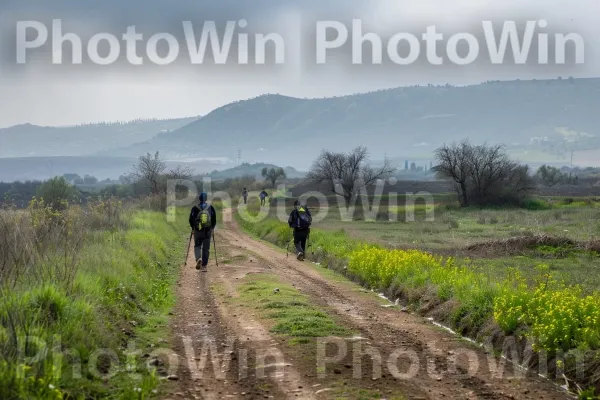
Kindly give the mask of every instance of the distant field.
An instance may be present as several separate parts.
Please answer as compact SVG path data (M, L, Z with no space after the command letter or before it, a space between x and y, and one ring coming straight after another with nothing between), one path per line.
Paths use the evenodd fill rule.
M595 251L600 248L600 199L576 199L557 197L545 197L540 210L514 209L482 210L476 209L460 209L450 194L439 194L432 197L435 203L433 208L426 206L423 200L417 201L414 207L404 207L405 198L401 197L396 201L400 206L388 207L389 195L381 197L376 221L366 221L359 201L352 221L343 221L336 200L328 196L328 207L319 208L317 201L309 201L316 222L313 227L331 232L341 232L351 240L376 244L392 249L416 249L464 260L468 259L494 277L504 277L511 266L517 268L527 275L535 275L538 264L546 264L552 272L561 276L570 284L580 284L588 290L600 289L600 274L596 273L600 265L600 258ZM525 239L543 236L565 239L565 245L528 244ZM285 199L286 212L291 211L294 199ZM258 212L258 204L250 202L249 213ZM276 207L270 209L270 219L276 219ZM521 239L513 243L504 241ZM371 196L370 205L375 200Z

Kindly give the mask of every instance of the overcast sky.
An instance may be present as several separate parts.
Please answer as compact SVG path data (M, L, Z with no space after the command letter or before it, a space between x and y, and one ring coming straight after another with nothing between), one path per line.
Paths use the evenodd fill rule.
M564 76L600 76L600 25L600 4L595 0L508 0L504 1L476 0L304 0L242 1L158 0L0 0L0 127L23 123L59 125L106 120L125 120L150 117L163 118L204 114L227 103L267 93L277 93L301 97L318 97L353 93L413 84L466 84L498 79L525 79ZM483 20L490 20L500 27L504 21L547 20L546 33L577 33L585 39L585 65L559 65L492 66L481 61L461 68L448 62L441 66L426 65L422 60L412 65L352 66L349 49L334 51L326 66L315 66L315 34L317 21L340 21L350 28L352 18L363 20L364 32L376 32L384 41L395 33L406 32L421 36L431 24L446 38L457 32L468 32L480 37ZM76 33L86 45L90 37L98 33L110 33L120 38L133 25L144 37L137 51L143 57L147 39L155 33L169 33L180 39L180 58L172 65L156 67L146 59L144 66L128 66L123 46L120 61L108 66L94 66L85 55L83 65L52 65L52 19L61 19L64 33ZM181 22L190 20L199 34L205 21L214 21L222 32L227 20L247 20L247 27L238 32L270 34L277 33L285 39L286 63L282 66L236 65L237 49L231 52L235 55L227 65L190 65ZM49 30L49 37L45 46L28 52L26 65L17 64L16 51L17 25L18 21L39 21ZM71 58L70 46L66 44L62 58L67 64ZM365 61L370 61L370 46L364 46ZM485 58L487 52L483 39L480 57ZM34 39L30 30L27 40Z

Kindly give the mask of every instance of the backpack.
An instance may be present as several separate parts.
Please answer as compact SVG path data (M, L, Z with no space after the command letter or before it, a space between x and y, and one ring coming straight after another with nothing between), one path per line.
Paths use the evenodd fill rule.
M207 230L212 228L211 213L210 207L207 203L203 209L202 205L198 206L199 212L196 217L195 222L198 230Z
M303 229L308 228L311 224L312 220L311 216L307 213L307 211L305 207L301 206L297 211L298 215L297 227L301 229Z

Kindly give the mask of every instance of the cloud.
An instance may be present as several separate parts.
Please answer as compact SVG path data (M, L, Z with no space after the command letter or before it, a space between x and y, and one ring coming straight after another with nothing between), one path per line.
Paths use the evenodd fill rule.
M0 106L0 126L26 122L55 125L109 119L128 119L140 117L161 117L204 114L225 103L266 93L279 93L302 97L319 97L380 89L402 85L433 83L469 84L492 79L551 77L561 75L588 76L599 75L600 26L595 20L600 13L600 3L581 0L539 0L507 0L502 2L487 0L330 0L326 1L306 0L300 3L296 0L210 1L186 0L102 0L0 0L2 9L0 16ZM530 19L547 19L550 30L580 33L586 40L586 65L576 69L537 69L526 67L490 68L481 64L468 67L445 66L441 67L357 67L350 64L348 53L340 52L338 57L344 62L317 68L311 64L314 57L314 27L317 20L336 20L348 24L354 17L364 20L365 32L378 32L384 38L396 32L412 32L419 35L430 25L436 25L448 35L454 32L480 30L481 20ZM278 32L284 35L289 63L283 68L255 68L232 66L194 66L181 64L164 67L145 66L141 69L122 64L105 67L71 67L50 65L52 50L49 45L43 51L31 53L42 62L15 67L15 28L17 21L40 20L50 27L52 19L62 19L66 32L74 32L86 39L97 32L110 32L119 36L132 24L146 37L157 32L173 32L181 40L181 22L189 20L199 27L206 20L222 23L229 20L248 20L247 32ZM64 57L69 59L71 49L65 46ZM303 48L304 52L294 52L297 47Z

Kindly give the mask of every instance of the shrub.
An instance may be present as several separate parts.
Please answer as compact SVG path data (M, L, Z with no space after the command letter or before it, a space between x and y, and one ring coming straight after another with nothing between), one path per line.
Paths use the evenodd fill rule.
M55 210L63 210L67 208L70 203L77 199L77 189L72 185L68 183L64 177L55 177L41 184L37 189L36 193L38 198L42 198L48 206Z
M548 210L552 208L551 204L541 199L527 199L522 203L522 207L526 209L531 211L535 211Z

